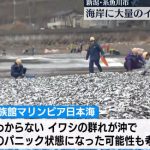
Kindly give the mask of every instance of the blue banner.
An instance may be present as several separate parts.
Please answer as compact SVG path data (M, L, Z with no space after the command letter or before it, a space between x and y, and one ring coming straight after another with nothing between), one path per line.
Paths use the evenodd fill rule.
M43 119L41 118L50 119L54 119L59 118L59 119L63 118L72 119L87 119L91 118L95 119L99 118L99 108L96 106L0 106L0 119L16 119L20 118L29 119Z

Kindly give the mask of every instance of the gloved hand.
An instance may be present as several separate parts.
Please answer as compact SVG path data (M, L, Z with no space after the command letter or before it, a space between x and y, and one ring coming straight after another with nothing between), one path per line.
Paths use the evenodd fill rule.
M140 74L144 76L146 75L146 71L144 71Z
M25 76L25 74L23 74L22 73L21 78L24 78Z

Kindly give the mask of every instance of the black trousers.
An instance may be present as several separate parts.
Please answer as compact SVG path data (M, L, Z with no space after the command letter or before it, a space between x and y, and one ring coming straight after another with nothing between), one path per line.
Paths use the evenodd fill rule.
M90 73L94 73L94 64L95 64L100 72L102 72L102 66L101 68L99 60L90 60L89 63L89 71Z

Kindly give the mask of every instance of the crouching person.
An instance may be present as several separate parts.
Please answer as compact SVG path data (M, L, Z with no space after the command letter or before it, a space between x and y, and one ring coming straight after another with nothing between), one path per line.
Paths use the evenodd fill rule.
M150 68L150 52L144 52L143 54L143 58L144 58L146 63L144 67L144 72L143 70L142 75L146 75L146 74Z
M131 52L126 56L124 66L127 71L132 71L134 69L139 69L143 67L145 63L144 58L143 59L142 55L144 51L143 49L137 48L133 48Z
M27 69L23 67L21 59L16 59L15 63L11 66L11 76L15 78L23 78L25 76L26 72Z

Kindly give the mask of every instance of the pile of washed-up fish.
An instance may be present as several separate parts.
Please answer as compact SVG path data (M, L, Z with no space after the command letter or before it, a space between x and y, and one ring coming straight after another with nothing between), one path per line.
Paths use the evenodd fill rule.
M138 72L122 73L104 72L102 73L79 75L54 76L50 77L25 78L23 79L0 79L0 104L3 105L95 105L99 106L100 110L100 118L118 118L122 119L127 118L150 118L150 75L143 76Z

